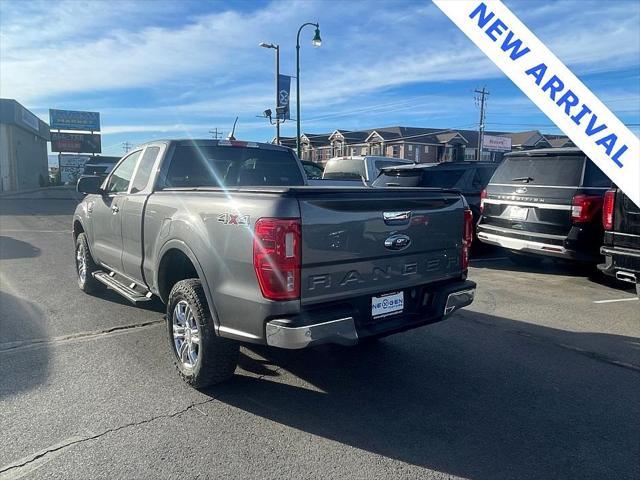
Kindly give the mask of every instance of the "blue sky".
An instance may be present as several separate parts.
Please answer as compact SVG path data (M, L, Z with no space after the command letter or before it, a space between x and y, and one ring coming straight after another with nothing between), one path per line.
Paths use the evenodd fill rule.
M301 89L303 131L314 133L395 125L447 128L476 128L478 112L473 99L473 89L486 85L490 92L487 115L488 130L539 130L559 134L546 117L429 1L177 1L126 0L53 2L0 0L0 96L17 100L48 122L48 108L91 110L102 112L104 154L122 154L122 142L140 143L158 137L209 137L208 131L216 127L227 133L238 114L237 137L261 141L273 138L273 127L256 115L273 106L273 51L257 47L261 41L281 44L281 73L295 74L295 34L301 22L320 22L323 44L318 50L312 47L313 28L303 31ZM603 102L638 134L640 122L640 1L505 1L508 6L566 63ZM295 122L283 125L283 135L295 136Z

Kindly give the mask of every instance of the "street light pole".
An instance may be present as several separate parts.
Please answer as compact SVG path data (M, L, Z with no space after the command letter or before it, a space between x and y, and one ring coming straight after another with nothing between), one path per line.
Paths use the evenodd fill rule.
M297 133L296 140L297 152L298 158L301 158L300 131L300 33L305 26L312 26L316 27L315 35L311 43L316 47L321 46L321 41L319 27L318 23L307 22L301 25L297 33L296 42L296 129Z
M276 50L275 89L275 101L276 123L275 121L276 129L276 145L280 145L280 119L278 118L279 96L279 90L280 92L279 83L280 60L279 49L279 45L269 44L263 42L258 45L264 48L270 48Z

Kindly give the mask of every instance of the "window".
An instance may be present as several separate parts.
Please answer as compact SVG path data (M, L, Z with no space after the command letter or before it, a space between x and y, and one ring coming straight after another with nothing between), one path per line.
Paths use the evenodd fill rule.
M438 167L433 167L425 170L421 180L419 186L424 187L454 188L458 182L465 175L465 170L461 169L441 169Z
M360 180L365 177L365 165L363 159L333 159L326 164L322 179L345 180Z
M408 146L408 150L409 152L413 152L413 145L409 144Z
M113 172L109 179L106 189L107 193L115 193L126 192L128 189L130 181L138 159L141 153L141 149L132 153L119 164Z
M361 155L363 155L363 156L367 154L367 147L361 147Z
M610 188L612 184L611 180L601 171L598 166L589 159L586 163L586 168L584 176L584 186L589 187L605 187Z
M399 158L400 156L400 147L397 145L393 145L392 148L392 156L395 158Z
M429 146L424 146L424 151L425 153L429 153Z
M292 152L262 148L226 147L199 144L197 145L180 145L176 147L172 155L164 184L168 187L188 188L203 187L273 186L304 185L304 179Z
M522 156L507 156L492 178L492 183L497 183L535 185L568 186L577 187L580 183L585 158L577 156L553 155L536 157Z
M151 147L147 147L144 154L141 159L135 176L132 183L131 193L135 193L141 191L147 186L155 161L160 150L160 147L153 146Z

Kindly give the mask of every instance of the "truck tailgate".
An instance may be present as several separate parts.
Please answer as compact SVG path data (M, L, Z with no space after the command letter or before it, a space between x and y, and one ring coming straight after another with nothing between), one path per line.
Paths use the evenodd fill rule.
M391 292L418 285L461 275L461 250L464 202L460 194L438 190L389 188L385 189L353 189L311 190L298 196L302 220L302 262L301 303L309 304L356 296Z

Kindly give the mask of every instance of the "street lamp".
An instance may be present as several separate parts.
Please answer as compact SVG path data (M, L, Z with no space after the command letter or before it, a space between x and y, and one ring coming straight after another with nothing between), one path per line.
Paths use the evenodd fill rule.
M317 23L308 23L301 25L297 33L296 46L296 114L297 136L296 138L297 154L300 159L301 157L300 132L300 52L300 33L305 26L316 26L315 34L312 40L312 45L315 47L320 47L322 43L320 35L319 24Z
M276 124L276 145L280 145L280 123L277 112L278 112L279 100L279 68L280 60L279 49L279 45L269 44L265 42L261 42L258 46L265 48L272 49L276 49L276 62L275 85L276 89L275 93L275 97L276 119L275 126Z

